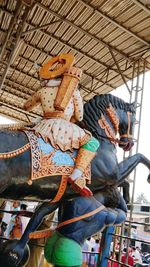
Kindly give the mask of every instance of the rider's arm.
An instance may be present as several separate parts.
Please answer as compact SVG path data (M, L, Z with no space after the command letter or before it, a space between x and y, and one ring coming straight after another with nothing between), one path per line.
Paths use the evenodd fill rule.
M37 105L41 102L41 92L39 89L39 91L32 95L32 97L27 100L24 105L24 109L30 111L31 110Z
M74 117L76 121L82 121L83 117L83 101L79 90L77 88L74 92L73 96L74 108Z

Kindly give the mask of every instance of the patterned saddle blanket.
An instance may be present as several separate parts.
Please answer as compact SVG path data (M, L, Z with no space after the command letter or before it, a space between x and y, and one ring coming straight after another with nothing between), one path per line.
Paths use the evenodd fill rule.
M31 180L35 180L41 178L49 176L61 175L65 176L69 176L72 172L74 168L75 163L75 159L77 155L78 151L76 149L72 152L68 151L64 152L58 149L59 150L54 149L49 143L43 142L45 141L41 138L37 137L32 131L25 131L26 134L29 140L31 147L32 169L31 176ZM91 168L89 165L88 167L83 174L87 181L87 183L91 183Z

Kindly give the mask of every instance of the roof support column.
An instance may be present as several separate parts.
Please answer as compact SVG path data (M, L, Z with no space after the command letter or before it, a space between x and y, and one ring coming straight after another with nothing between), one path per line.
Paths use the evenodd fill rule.
M109 48L109 50L115 63L119 73L120 73L121 77L123 81L126 86L126 87L130 94L131 91L129 87L123 74L118 63L112 50Z
M25 9L22 20L22 24L20 25L19 26L18 31L16 33L16 39L14 44L13 42L13 47L9 55L7 64L2 75L0 83L0 90L1 90L5 80L7 73L12 62L13 57L15 53L18 43L20 40L22 31L25 25L26 20L29 12L30 11L30 7L25 7ZM8 39L10 35L10 33L8 37L7 38L7 42L6 40L5 45L3 49L5 49L5 48L7 44ZM12 32L12 29L11 30Z

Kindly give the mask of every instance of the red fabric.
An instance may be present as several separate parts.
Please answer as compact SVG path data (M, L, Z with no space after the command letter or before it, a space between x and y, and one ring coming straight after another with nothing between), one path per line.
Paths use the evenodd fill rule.
M111 261L108 261L107 267L118 267L118 263L116 262L111 263Z
M128 265L133 266L134 266L134 261L133 256L132 258L129 254L128 256ZM126 255L122 255L121 260L123 263L126 263ZM122 265L122 267L127 267L123 265Z

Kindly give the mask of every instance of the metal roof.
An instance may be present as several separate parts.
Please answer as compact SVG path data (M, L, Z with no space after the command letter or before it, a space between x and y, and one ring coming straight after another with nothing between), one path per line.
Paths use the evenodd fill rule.
M150 2L147 0L96 0L43 0L39 1L27 0L0 0L1 9L0 22L0 42L1 46L0 61L0 73L1 77L0 84L1 88L0 95L0 113L23 122L27 122L42 114L40 107L36 108L30 113L23 110L23 105L26 100L30 96L40 88L38 77L34 63L41 65L53 56L65 52L71 52L75 55L76 61L76 66L82 68L83 74L80 84L81 92L86 101L96 94L100 94L107 93L133 78L133 67L136 68L136 62L140 61L141 68L139 69L139 73L143 70L142 65L145 64L146 70L150 69Z

